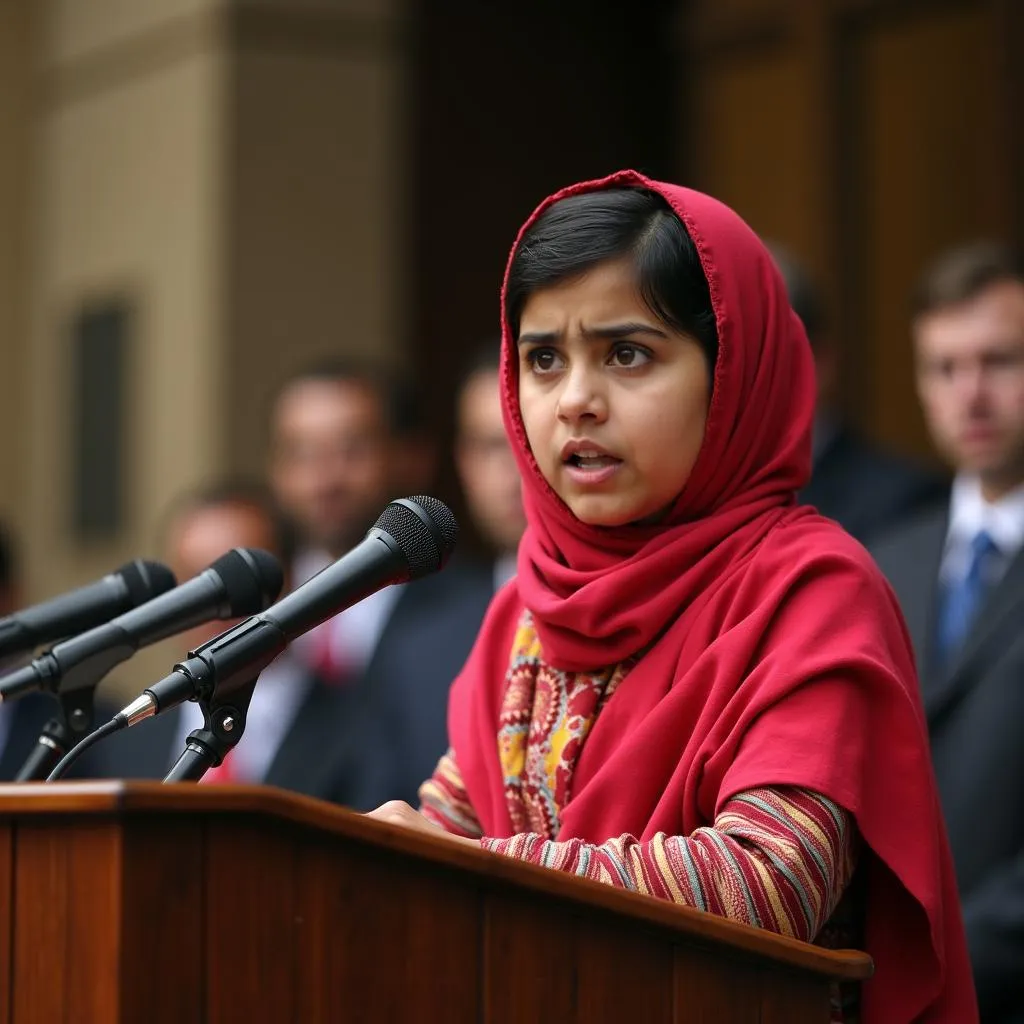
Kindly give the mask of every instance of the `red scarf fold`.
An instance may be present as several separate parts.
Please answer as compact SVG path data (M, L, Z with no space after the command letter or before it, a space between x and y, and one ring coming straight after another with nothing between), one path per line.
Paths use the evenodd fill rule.
M645 652L601 712L582 749L559 837L601 842L626 832L647 839L659 831L683 836L713 821L717 808L742 789L774 784L800 785L821 792L854 814L870 851L867 941L877 972L865 989L865 1021L975 1021L972 988L952 870L929 761L927 738L909 643L894 598L865 552L835 525L794 504L794 493L808 478L815 391L812 356L802 327L789 306L781 278L762 244L735 213L709 197L627 171L565 190L542 204L523 230L553 201L582 191L633 185L658 191L683 221L698 249L714 305L720 345L704 443L690 479L666 519L654 527L593 528L579 522L545 482L529 450L518 406L517 362L503 307L503 396L505 420L523 476L528 528L519 551L519 577L496 596L470 659L451 692L450 734L465 785L487 835L512 834L497 750L498 717L514 631L524 607L531 611L547 663L567 671L593 670Z

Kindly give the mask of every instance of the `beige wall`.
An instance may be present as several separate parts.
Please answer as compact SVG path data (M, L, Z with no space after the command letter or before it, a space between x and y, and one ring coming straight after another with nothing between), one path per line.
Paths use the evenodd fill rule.
M234 411L229 426L228 457L233 470L258 473L263 463L267 400L278 380L302 365L334 353L355 352L388 360L397 357L405 332L404 227L408 164L403 154L405 45L401 14L396 4L362 2L307 5L300 16L287 0L274 3L241 4L234 20L228 163L228 335L230 371L226 396Z
M71 61L91 61L109 74L113 67L111 58L116 57L125 62L156 46L165 46L171 35L194 32L196 17L207 15L222 4L219 0L151 0L142 4L136 0L48 0L42 5L47 11L46 61L67 71Z
M183 489L228 474L261 470L264 401L280 375L312 356L352 348L395 359L403 334L403 163L404 6L392 0L0 0L0 475L0 511L14 522L22 540L28 599L38 599L86 581L133 557L159 557L157 528L168 502ZM109 542L84 544L71 534L71 324L91 304L124 299L133 311L128 356L127 517L123 533ZM127 690L165 670L179 650L171 643L133 660Z
M0 0L0 514L21 534L29 521L23 497L27 481L27 435L23 425L27 407L26 399L28 304L26 292L30 279L28 266L31 255L29 227L33 86L31 55L35 44L31 5Z
M156 556L156 525L164 505L181 487L212 472L221 461L223 428L216 401L221 388L222 213L221 208L225 58L218 48L216 19L209 12L168 4L167 19L155 17L157 5L71 0L53 6L40 57L41 100L36 121L35 204L28 436L31 471L26 495L30 527L25 536L27 576L35 595L47 595L97 576L133 556ZM70 463L71 323L89 304L124 298L132 306L134 330L129 338L125 529L114 541L88 545L77 542L70 532L72 467ZM165 649L132 664L133 675L142 681L164 671L170 654ZM140 7L154 16L143 22Z
M133 47L151 53L170 42L163 25L136 27L108 45L82 16L88 2L56 6L44 57L45 99L38 122L36 256L33 295L30 410L31 458L29 564L36 587L50 593L74 578L91 576L129 555L153 551L155 521L164 503L183 483L213 469L219 461L222 432L213 402L220 385L219 308L222 240L219 207L224 57L217 52L211 19L195 19L186 35L175 38L161 61L135 61ZM89 303L125 297L136 311L129 352L128 522L126 531L112 543L84 548L69 535L69 328L75 314ZM122 5L96 3L96 18L112 16Z

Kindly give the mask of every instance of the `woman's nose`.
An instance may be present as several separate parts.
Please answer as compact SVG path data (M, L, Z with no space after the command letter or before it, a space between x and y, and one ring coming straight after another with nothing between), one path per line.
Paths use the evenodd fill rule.
M592 419L600 423L607 415L607 400L599 374L584 365L571 368L566 374L563 385L558 397L558 417L564 421L575 422L584 419Z

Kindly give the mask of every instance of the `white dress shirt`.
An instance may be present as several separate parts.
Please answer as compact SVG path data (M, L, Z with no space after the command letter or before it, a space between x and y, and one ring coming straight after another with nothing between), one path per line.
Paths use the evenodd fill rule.
M501 554L495 561L493 571L494 589L495 593L507 582L517 575L517 552Z
M996 501L988 502L983 495L980 480L976 476L961 474L954 481L951 499L949 524L940 573L941 582L947 586L964 578L969 570L972 541L979 532L986 531L999 550L999 558L992 561L992 578L986 582L991 585L998 581L1024 544L1024 485L1020 485Z

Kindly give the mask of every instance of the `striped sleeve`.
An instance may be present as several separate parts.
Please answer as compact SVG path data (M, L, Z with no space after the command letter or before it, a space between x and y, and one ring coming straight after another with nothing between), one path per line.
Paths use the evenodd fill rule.
M433 823L453 834L466 838L478 838L482 836L482 829L464 787L453 750L449 749L441 758L431 778L422 784L419 790L420 813Z
M854 819L835 803L818 794L794 786L751 790L735 796L724 806L712 826L698 829L687 837L658 835L643 843L626 834L596 846L577 840L556 843L536 834L519 834L506 839L481 839L481 846L491 851L692 907L811 942L832 914L855 866L858 843Z

